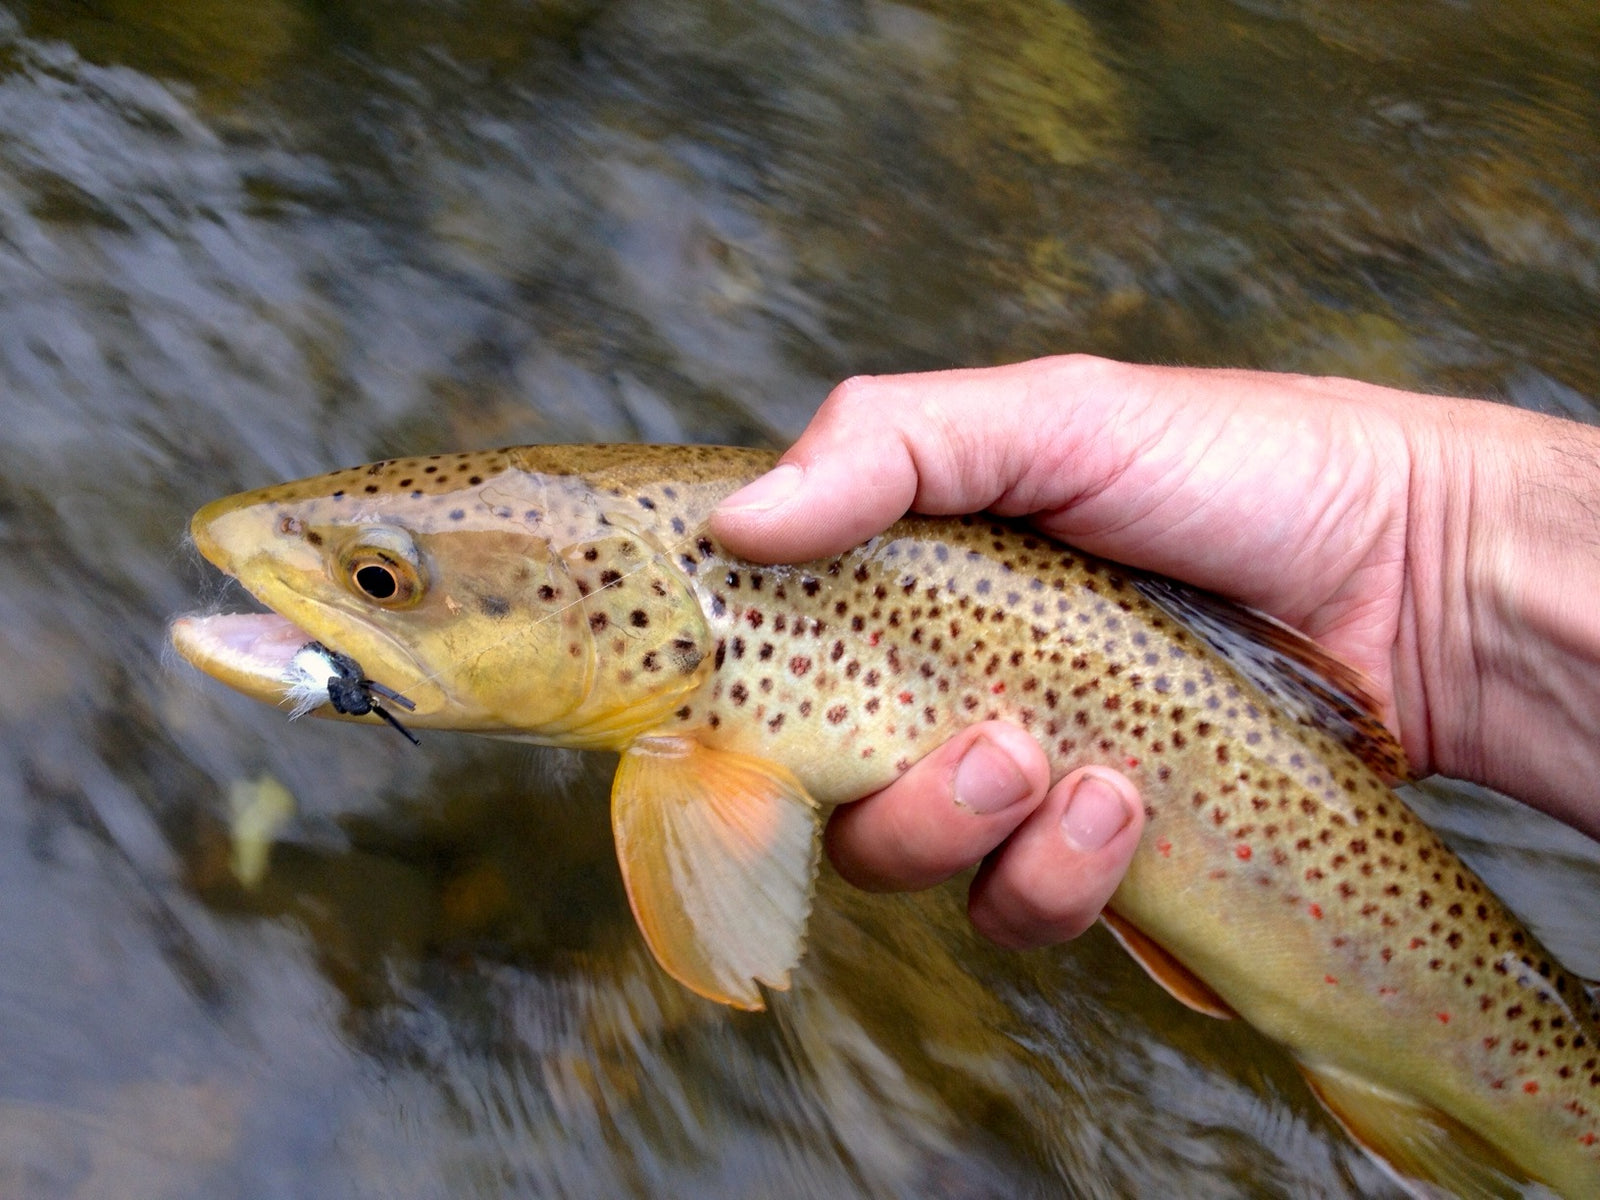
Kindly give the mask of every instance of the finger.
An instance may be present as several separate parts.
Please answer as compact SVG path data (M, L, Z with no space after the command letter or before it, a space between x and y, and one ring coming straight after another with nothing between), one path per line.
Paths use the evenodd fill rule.
M1122 879L1138 843L1144 819L1139 793L1124 776L1102 767L1086 767L1064 777L1002 847L985 862L969 893L969 915L975 927L994 942L1015 949L1038 947L1074 938L1094 922Z
M982 860L1032 812L1048 789L1049 766L1036 740L1019 728L998 721L971 727L917 763L892 784L872 796L836 810L825 832L825 846L837 870L849 882L869 890L910 890L931 886Z
M712 532L736 553L759 561L803 561L841 552L880 532L913 508L924 513L970 512L992 507L1029 471L1040 471L1041 430L1047 426L1041 406L1049 405L1057 425L1062 424L1063 397L1037 385L1048 364L1035 362L999 368L851 379L835 389L776 469L725 500L712 519Z

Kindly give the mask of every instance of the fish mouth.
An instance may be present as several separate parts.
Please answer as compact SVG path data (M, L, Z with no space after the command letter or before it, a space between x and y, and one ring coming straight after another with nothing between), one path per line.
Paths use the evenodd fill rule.
M178 617L170 627L171 644L184 659L207 674L252 697L274 704L289 703L289 665L298 651L315 638L294 623L274 612L203 615L195 614Z

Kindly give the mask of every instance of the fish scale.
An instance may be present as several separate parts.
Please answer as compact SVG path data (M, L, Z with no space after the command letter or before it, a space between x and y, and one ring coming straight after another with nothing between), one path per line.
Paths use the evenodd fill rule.
M652 877L717 872L703 865L630 866L646 828L622 814L636 784L694 808L703 765L725 763L729 814L666 818L667 840L715 843L756 859L789 828L762 808L768 794L826 808L874 792L962 728L988 718L1016 721L1044 746L1055 779L1086 763L1110 764L1132 778L1146 802L1146 835L1111 905L1129 948L1180 996L1208 995L1290 1049L1326 1102L1364 1142L1405 1171L1494 1195L1497 1168L1545 1181L1571 1196L1600 1194L1600 1021L1587 988L1558 964L1367 764L1398 772L1400 760L1383 731L1314 679L1308 709L1285 708L1276 674L1264 692L1259 658L1219 653L1220 640L1190 616L1216 603L1070 549L1004 520L909 518L841 557L797 566L759 566L729 555L705 529L716 501L772 464L764 452L701 447L529 447L395 460L223 500L196 516L196 537L209 556L308 631L339 604L342 624L322 639L419 703L413 722L624 751L615 818L630 897L656 953L686 939L684 978L715 976L717 951L680 926L736 922L725 896L665 919L651 909L676 902ZM408 610L360 612L332 593L311 603L299 594L343 585L354 554L384 553L378 529L402 548L427 595ZM1454 1143L1441 1154L1386 1140L1385 1125L1437 1117ZM362 634L372 624L413 645L411 661L376 667L390 651ZM815 840L785 852L807 898ZM1452 1175L1451 1157L1472 1141L1489 1169ZM1262 618L1241 615L1241 627L1275 637ZM1328 706L1338 737L1307 716ZM793 915L795 956L808 898ZM253 565L270 560L276 583Z

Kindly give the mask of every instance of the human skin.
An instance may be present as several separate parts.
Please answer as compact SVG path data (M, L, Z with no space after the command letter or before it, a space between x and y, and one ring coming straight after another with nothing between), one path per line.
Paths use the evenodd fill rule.
M842 552L886 528L905 513L952 514L984 510L1027 519L1047 534L1107 558L1173 576L1229 596L1297 627L1363 673L1418 775L1436 772L1493 785L1600 838L1600 510L1600 434L1586 426L1480 401L1419 395L1342 379L1130 365L1076 354L993 368L851 379L836 388L774 471L724 501L712 529L732 551L761 562L801 561ZM1084 767L1051 785L1045 754L1021 728L993 721L964 731L879 793L836 811L825 836L830 857L845 879L868 889L924 888L981 861L968 901L973 925L1000 944L1021 949L1071 938L1092 923L1120 880L1142 832L1142 807L1131 783L1109 767Z

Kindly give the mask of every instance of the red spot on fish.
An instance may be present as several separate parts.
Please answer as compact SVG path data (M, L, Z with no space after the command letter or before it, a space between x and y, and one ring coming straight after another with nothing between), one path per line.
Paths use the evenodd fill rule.
M1411 950L1415 950L1421 948L1425 943L1424 939L1417 937L1413 937L1408 945Z
M1579 1140L1582 1145L1589 1146L1594 1145L1597 1139L1597 1135L1591 1131L1580 1136Z
M912 692L908 691L903 691L898 694L898 700L903 704L909 704L913 702L914 696Z
M1139 759L1130 756L1125 758L1125 763L1128 768L1136 768L1139 764Z
M991 685L990 690L992 694L1001 694L1005 692L1006 686L1003 681L996 681Z
M868 646L875 646L879 644L881 633L880 631L874 631L868 636Z
M1397 989L1389 986L1383 986L1378 989L1379 997L1391 997L1397 995Z
M1438 1020L1443 1024L1448 1024L1451 1018L1449 1013L1440 1011L1435 1014L1437 1020Z
M1236 846L1235 851L1236 857L1242 861L1247 861L1251 859L1253 853L1251 847L1247 844L1242 843Z
M1325 974L1324 979L1325 984L1336 985L1338 981L1336 977L1330 974Z
M1527 1080L1522 1086L1522 1090L1527 1094L1536 1094L1540 1090L1538 1082L1533 1080Z
M1170 857L1172 849L1172 843L1166 839L1162 839L1157 842L1156 848L1163 857Z
M1315 919L1322 919L1323 915L1322 907L1317 903L1314 902L1309 905L1308 910L1311 916Z

